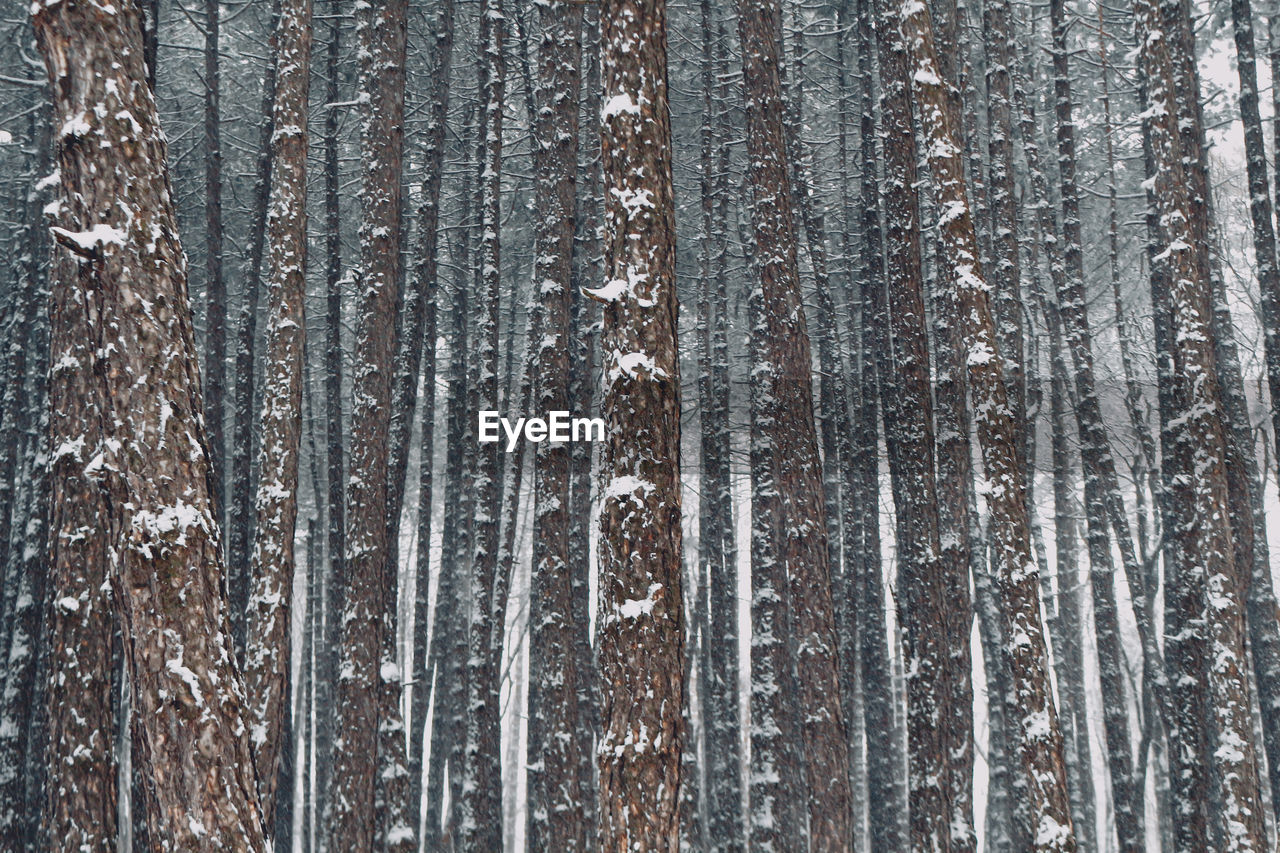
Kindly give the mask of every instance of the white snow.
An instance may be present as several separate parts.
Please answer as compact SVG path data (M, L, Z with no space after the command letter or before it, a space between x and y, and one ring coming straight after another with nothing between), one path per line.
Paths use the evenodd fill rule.
M603 106L601 112L601 121L605 122L618 115L624 114L639 115L641 111L639 105L634 102L628 94L623 93L612 96Z
M74 243L87 252L100 245L106 245L110 244L123 245L127 235L124 231L113 226L100 223L87 230L75 232L69 231L57 226L52 226L50 230L63 239Z
M629 599L617 606L617 612L620 617L630 619L638 618L643 615L651 614L657 600L657 594L662 588L662 584L654 582L650 585L646 597L642 599Z

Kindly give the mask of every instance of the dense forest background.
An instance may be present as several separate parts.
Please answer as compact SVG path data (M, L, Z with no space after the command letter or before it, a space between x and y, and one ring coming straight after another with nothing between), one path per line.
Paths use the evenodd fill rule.
M1280 807L1280 622L1269 543L1280 538L1280 280L1273 208L1280 196L1280 17L1245 0L539 0L43 0L0 3L0 850L795 851L1225 851L1275 849ZM603 416L605 442L479 444L477 415Z

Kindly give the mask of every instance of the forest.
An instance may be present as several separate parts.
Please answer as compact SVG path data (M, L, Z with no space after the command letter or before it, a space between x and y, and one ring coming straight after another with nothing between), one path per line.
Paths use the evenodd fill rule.
M1191 853L1277 850L1280 827L1280 616L1269 542L1280 540L1280 6L1219 0L0 0L0 853L190 851L376 853Z

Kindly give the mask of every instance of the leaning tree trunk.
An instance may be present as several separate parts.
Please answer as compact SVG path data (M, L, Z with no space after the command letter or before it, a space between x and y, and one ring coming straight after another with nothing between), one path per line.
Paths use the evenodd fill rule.
M276 80L273 118L271 186L267 222L267 299L269 310L264 376L255 536L250 567L251 590L246 621L245 679L263 816L268 827L275 824L276 790L282 753L293 746L283 738L288 708L291 649L290 619L295 565L294 548L302 410L307 238L306 195L307 124L311 45L311 0L282 0L276 35Z
M1168 583L1166 632L1172 636L1203 631L1205 658L1171 655L1171 666L1179 665L1179 684L1189 684L1210 716L1208 728L1217 746L1213 753L1222 837L1213 840L1223 850L1260 850L1265 841L1244 656L1244 616L1233 551L1225 460L1228 439L1215 361L1210 282L1206 280L1205 211L1195 209L1208 199L1192 200L1187 171L1204 168L1197 155L1186 150L1184 135L1200 133L1179 120L1177 63L1187 63L1186 44L1152 0L1135 0L1133 8L1140 63L1151 108L1144 113L1153 169L1152 197L1159 224L1160 251L1154 260L1165 269L1166 292L1153 299L1169 329L1163 343L1172 364L1173 398L1163 437L1173 446L1175 466L1168 499L1176 509L1170 534L1181 550L1180 564ZM1194 180L1198 188L1206 185L1203 174Z
M975 231L966 194L957 129L958 121L939 76L929 11L922 3L902 3L899 23L913 57L911 83L920 111L926 154L939 211L943 258L953 278L967 358L969 383L988 491L994 561L1006 643L1003 652L1017 703L1023 714L1010 729L1016 736L1011 739L1026 778L1025 804L1030 820L1028 835L1037 851L1073 851L1075 846L1070 816L1061 741L1048 675L1048 661L1040 610L1037 572L1032 555L1019 439L997 343L988 287L983 277Z
M917 156L909 84L910 57L893 13L883 2L878 11L876 33L882 84L881 110L883 138L895 141L885 145L884 188L886 230L886 324L879 331L878 364L883 381L895 392L884 395L882 413L894 501L899 563L899 617L903 632L908 705L909 808L912 846L925 851L951 848L951 799L945 721L951 717L945 632L937 629L946 624L949 606L941 568L930 365L926 333L916 171Z
M780 639L793 645L800 723L798 731L808 784L809 840L811 851L847 850L852 824L852 796L848 771L848 747L839 692L838 657L826 530L826 509L814 416L809 343L801 300L796 234L783 125L784 115L780 77L779 8L775 0L742 0L739 9L739 35L743 48L749 172L757 269L761 283L760 315L752 330L756 355L752 417L770 448L773 487L762 493L758 515L778 538L775 544L778 576L786 579L791 615L790 634Z
M147 814L151 835L169 849L259 851L267 849L252 769L250 741L239 674L232 661L221 582L223 571L201 417L203 411L184 256L179 242L164 142L144 67L141 23L133 3L110 9L91 4L34 5L33 19L55 97L55 125L61 128L56 147L64 198L55 235L79 265L56 283L55 303L81 302L95 320L75 333L92 339L84 361L67 369L66 381L91 392L94 416L104 425L101 450L90 462L103 478L100 493L109 510L89 534L105 540L114 598L122 621L143 765L156 780ZM127 138L129 145L104 143Z
M330 788L329 848L334 851L372 849L382 813L375 807L381 753L391 744L382 729L400 731L398 715L384 720L383 682L400 680L393 661L385 661L386 633L394 627L394 608L387 614L388 588L394 603L397 568L388 564L386 509L390 387L399 269L400 206L406 0L389 0L358 6L357 39L360 46L363 120L362 141L361 308L356 332L349 470L360 473L348 482L345 546L340 582L344 595L341 631L341 667L337 692L339 723Z
M607 425L599 478L604 486L599 532L600 612L597 644L603 693L603 733L597 754L600 776L598 843L601 853L626 853L638 848L673 853L679 849L680 762L684 743L684 612L681 565L680 396L675 279L675 226L667 84L665 0L606 0L601 5L602 158L604 185L605 285L590 292L603 303L602 347L604 355L602 413Z

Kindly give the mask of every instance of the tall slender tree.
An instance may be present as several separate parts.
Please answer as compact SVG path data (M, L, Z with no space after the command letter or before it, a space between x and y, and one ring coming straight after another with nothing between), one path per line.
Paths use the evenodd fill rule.
M588 831L582 807L579 749L583 749L578 722L578 694L572 599L574 567L570 563L569 522L571 479L571 452L569 443L546 441L537 444L534 460L534 521L533 564L530 595L529 700L530 843L535 849L584 850ZM536 117L534 123L535 204L540 213L535 230L535 299L540 300L539 320L529 344L534 365L536 412L569 411L570 295L575 219L581 47L581 9L569 3L556 2L540 7L541 37L537 53Z
M779 6L771 0L744 0L739 7L739 38L742 45L744 96L747 105L748 181L751 191L756 264L761 283L758 319L752 330L756 343L752 417L769 449L773 488L760 492L756 526L776 538L775 576L787 584L791 633L778 638L791 646L801 717L802 754L807 774L810 847L814 850L841 850L848 842L852 817L847 744L839 691L838 654L826 532L826 509L814 416L809 344L801 301L796 234L783 123L785 118L780 76Z
M335 760L330 785L329 849L372 849L375 835L390 836L375 804L380 752L390 748L390 739L382 736L397 730L398 719L383 720L383 682L400 683L394 659L387 661L387 633L394 630L397 567L388 563L386 510L391 368L395 345L395 315L400 263L400 203L406 21L406 0L359 5L356 32L360 63L363 219L361 225L359 284L361 299L352 382L351 472L359 472L348 481L345 550L342 568L341 666L338 685L339 738L334 741Z
M1075 845L1069 810L1061 737L1048 678L1048 658L1040 612L1037 572L1031 551L1020 444L991 309L990 296L979 259L977 239L967 197L957 129L959 122L939 74L929 9L920 3L903 3L898 20L913 59L909 76L921 119L927 161L936 198L943 258L953 279L967 359L969 385L982 455L993 538L992 546L1006 642L1003 651L1021 716L1016 722L1014 744L1026 783L1027 836L1037 851L1072 851Z
M604 488L599 533L600 606L597 633L603 700L603 733L597 754L600 776L598 849L603 853L624 853L638 846L673 853L679 849L680 762L685 736L681 713L685 700L679 465L680 397L675 280L675 226L667 81L666 5L664 0L606 0L601 6L601 145L604 198L605 285L589 292L603 302L603 414L607 426L600 473Z
M307 243L306 187L307 133L311 47L312 0L282 0L276 35L276 79L273 118L271 186L267 222L267 301L269 308L263 402L254 545L251 560L244 671L253 738L255 764L264 821L273 827L281 755L292 747L282 735L291 712L288 699L292 651L290 618L294 584L294 544L297 513L298 467L301 440Z

